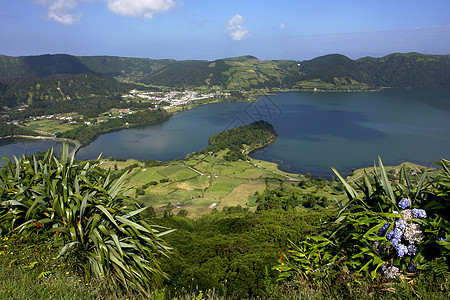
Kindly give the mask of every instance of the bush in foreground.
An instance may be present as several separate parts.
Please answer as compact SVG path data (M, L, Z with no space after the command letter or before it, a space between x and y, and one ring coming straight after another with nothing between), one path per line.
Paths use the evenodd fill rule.
M346 189L349 200L348 204L342 208L336 220L332 223L325 226L323 233L296 244L286 253L280 253L280 263L276 268L280 273L279 280L292 283L305 289L315 282L333 282L337 289L340 281L346 287L359 283L373 280L373 286L378 284L385 290L391 282L402 282L417 283L420 274L430 276L429 281L433 282L433 277L438 277L440 281L440 289L448 292L450 277L449 263L450 255L450 225L448 211L449 204L450 162L442 159L439 164L444 168L432 179L425 171L416 183L411 180L405 165L401 169L398 180L390 181L380 158L378 169L375 165L373 176L364 175L356 190L338 173L334 170ZM423 286L428 284L422 280Z
M69 253L75 256L85 277L116 284L130 291L148 292L161 284L164 276L159 264L159 256L168 254L168 249L160 237L170 231L158 232L156 228L143 221L140 215L145 209L138 206L134 200L121 194L121 184L124 176L115 181L111 179L109 172L102 172L97 168L100 161L78 163L68 155L68 146L64 145L61 152L61 157L57 158L51 148L40 161L34 157L14 159L14 163L7 159L7 165L0 169L0 228L2 236L15 232L23 235L35 233L58 240L61 245L60 257Z

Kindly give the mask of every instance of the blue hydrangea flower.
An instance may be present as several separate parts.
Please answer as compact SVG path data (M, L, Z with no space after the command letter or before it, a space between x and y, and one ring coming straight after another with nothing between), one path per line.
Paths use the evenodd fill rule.
M416 245L412 244L407 247L408 251L407 255L408 254L410 256L414 256L416 254L417 250L418 249Z
M377 233L377 236L382 237L385 235L389 227L389 225L390 224L386 223L383 225L384 226L380 228Z
M395 246L397 253L397 254L399 257L403 257L404 255L408 253L408 249L405 245L401 244L397 244L399 245Z
M381 267L381 272L384 273L387 271L387 267L385 262Z
M407 226L407 223L404 221L406 220L400 219L395 222L396 228L398 228L402 231L404 231Z
M414 218L426 218L427 216L425 210L421 209L412 209L412 214Z
M390 241L395 247L399 245L399 239L393 238L391 239L390 240Z
M388 280L392 280L396 278L396 277L400 275L399 269L397 267L393 266L391 266L387 267L386 264L383 264L381 268L381 271L384 277Z
M394 231L390 231L386 234L386 238L390 241L394 238Z
M408 271L412 273L416 272L417 270L417 266L414 264L415 263L411 261L408 265L407 268Z
M410 200L407 198L403 198L399 201L398 206L402 209L404 209L410 206L411 204Z
M401 228L396 227L393 232L394 232L394 238L399 239L397 240L401 240L401 239L403 235L403 230L399 229Z

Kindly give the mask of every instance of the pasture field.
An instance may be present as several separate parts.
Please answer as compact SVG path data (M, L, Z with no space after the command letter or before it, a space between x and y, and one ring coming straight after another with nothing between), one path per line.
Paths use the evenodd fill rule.
M76 126L65 123L62 123L59 121L51 119L43 119L41 120L36 120L28 121L27 125L28 123L27 129L33 130L35 131L48 133L53 134L64 132L72 129Z
M125 180L125 187L129 189L129 193L137 198L142 204L153 207L158 214L167 211L176 214L183 210L188 213L188 217L198 217L204 214L209 213L215 209L221 210L225 207L238 206L247 207L252 211L256 210L257 205L256 201L258 193L263 193L266 189L271 190L284 186L290 190L319 197L325 197L331 201L339 201L345 198L344 192L337 192L327 184L317 189L317 185L299 187L300 182L310 180L303 175L287 173L279 170L276 164L253 159L234 161L225 161L223 157L224 151L214 155L206 154L190 155L184 160L170 162L168 166L147 167L135 160L119 161L102 161L102 167L108 167L121 169L135 165L127 174Z

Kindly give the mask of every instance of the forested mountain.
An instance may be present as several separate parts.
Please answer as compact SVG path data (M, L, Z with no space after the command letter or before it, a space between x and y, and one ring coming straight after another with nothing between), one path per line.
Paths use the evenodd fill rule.
M434 89L450 89L450 55L425 55L417 53L398 54L391 54L381 58L372 58L370 57L362 58L356 61L358 68L365 76L366 82L376 86L395 87L417 89L423 88Z
M450 55L427 55L416 53L401 54L397 53L380 58L367 57L356 60L352 60L345 56L336 54L328 55L304 61L282 60L263 61L249 55L212 61L200 60L177 61L168 59L159 60L105 56L89 56L77 57L65 54L18 57L0 56L0 105L5 106L45 99L55 99L64 100L94 95L109 95L125 91L128 87L117 83L116 79L123 81L178 88L205 88L235 90L245 90L266 88L339 90L361 90L383 87L445 89L450 89Z
M20 102L30 104L37 101L48 100L66 100L86 98L97 95L108 96L119 95L129 90L130 86L125 84L119 83L112 78L106 75L95 73L76 74L78 75L64 74L54 75L43 78L30 78L21 80L11 81L3 85L3 95L15 98Z
M380 58L374 58L368 57L356 60L352 60L345 56L336 54L322 56L311 60L301 61L282 60L262 61L252 56L222 59L210 62L204 61L182 61L173 63L144 79L143 82L150 84L179 87L196 87L201 86L210 88L239 89L266 88L280 88L311 89L316 88L328 90L339 89L364 89L386 87L408 88L417 89L425 88L434 89L450 89L450 55L427 55L415 53L407 54L393 54Z
M91 72L88 68L75 57L70 55L62 54L53 55L45 54L47 55L33 56L12 57L0 55L0 79L13 78L44 77L57 74L79 74Z
M105 56L82 56L78 57L79 61L85 65L90 71L109 75L117 79L128 81L140 81L144 78L177 61L170 59L160 59L136 58Z

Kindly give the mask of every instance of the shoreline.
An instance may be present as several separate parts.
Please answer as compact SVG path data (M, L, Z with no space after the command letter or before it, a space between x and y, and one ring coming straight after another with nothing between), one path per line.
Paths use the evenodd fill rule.
M81 144L77 141L65 138L52 137L44 136L38 136L18 135L12 135L14 136L10 136L0 137L0 139L15 138L29 139L42 140L50 140L58 142L65 142L73 145L74 149L69 153L69 156L75 155L77 151L81 148Z

